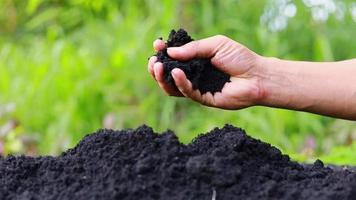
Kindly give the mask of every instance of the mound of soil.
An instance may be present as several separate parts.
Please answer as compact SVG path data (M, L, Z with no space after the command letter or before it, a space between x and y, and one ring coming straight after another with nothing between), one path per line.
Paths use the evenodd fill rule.
M164 76L165 80L168 84L175 85L171 72L175 68L179 68L183 70L187 77L191 82L194 90L199 89L202 95L210 91L213 95L216 92L220 92L225 84L225 83L230 82L230 76L214 67L209 59L205 58L197 58L192 60L186 61L179 61L172 58L167 54L167 50L165 49L156 54L158 61L163 63L164 69ZM189 36L185 30L179 29L178 31L172 30L166 43L167 47L178 47L190 42L194 40Z
M312 165L304 166L290 160L287 155L282 155L278 149L268 144L247 136L243 130L227 125L221 129L217 128L206 134L198 137L189 145L182 145L171 130L161 134L154 133L150 127L142 126L135 130L114 131L110 130L101 130L96 133L88 135L74 148L57 157L24 157L26 156L0 158L0 199L128 199L268 199L356 199L356 173L346 170L334 170L324 166L322 162L318 160Z

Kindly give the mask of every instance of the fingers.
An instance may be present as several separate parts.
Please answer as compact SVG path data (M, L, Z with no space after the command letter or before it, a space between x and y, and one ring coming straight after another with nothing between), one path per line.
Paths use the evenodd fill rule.
M163 89L165 92L166 93L171 96L179 96L177 97L183 96L175 87L167 84L165 82L163 72L164 74L163 65L163 64L159 62L157 62L157 57L155 56L153 56L149 59L148 64L148 71L151 75L157 82L161 89Z
M155 62L157 61L157 57L156 56L152 56L152 58L151 56L148 62L148 71L154 79L156 79L155 76L153 67Z
M163 91L167 94L171 96L184 96L173 86L165 83L164 77L164 73L163 64L159 62L155 62L153 66L154 76L158 84Z
M214 105L213 102L214 99L212 94L210 93L204 94L206 95L201 95L199 91L197 90L193 90L191 82L187 79L183 71L177 68L172 70L172 75L175 81L177 88L171 85L165 83L164 77L164 73L163 64L159 62L156 62L157 58L154 56L150 58L148 66L148 70L152 76L157 82L160 88L167 94L171 96L177 96L179 97L184 96L192 99L205 105L211 106Z
M209 92L203 95L202 96L199 90L193 90L192 84L191 83L186 77L183 71L177 68L172 70L172 75L179 90L184 96L202 104L208 106L216 106L215 103L214 96Z
M192 84L191 83L186 77L184 73L181 69L176 68L171 71L174 80L176 85L179 90L184 96L192 99L198 102L202 102L201 99L201 95L199 91L200 90L193 90Z
M164 77L163 72L164 74L163 64L159 62L155 62L157 63L154 63L154 73L157 81L160 82L164 82Z
M213 57L219 48L226 43L229 39L224 36L218 35L216 36L215 36L200 40L190 42L180 47L169 47L167 50L168 54L172 57L179 60L189 60L197 57L204 58L208 58Z
M153 44L154 50L157 52L166 48L166 45L164 41L159 39L158 39L154 41Z
M201 96L201 103L204 105L212 107L216 107L216 104L214 95L210 92L208 92Z
M149 60L148 65L148 70L150 74L151 74L154 79L156 79L155 76L155 75L153 67L156 61L157 61L157 57L156 56L152 56ZM157 52L161 50L166 48L166 45L164 41L160 39L158 39L153 42L154 51L155 50Z

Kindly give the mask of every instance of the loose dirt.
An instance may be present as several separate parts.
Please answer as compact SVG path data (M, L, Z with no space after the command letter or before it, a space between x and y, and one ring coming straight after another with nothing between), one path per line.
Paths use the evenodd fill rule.
M197 58L192 60L186 61L179 61L172 58L167 54L167 50L165 49L158 52L157 55L158 61L163 63L164 69L164 76L165 80L168 84L175 85L171 72L175 68L179 68L183 70L187 77L191 82L194 90L197 89L203 94L210 92L213 94L216 92L220 92L225 84L225 83L230 82L230 76L214 67L209 58ZM166 43L167 47L178 47L190 42L194 40L189 36L185 30L179 29L178 31L172 30L169 35L168 39Z
M356 173L346 170L334 170L324 166L322 162L318 160L312 165L305 166L292 161L287 155L282 155L278 149L268 144L250 137L241 129L228 125L220 129L216 128L208 133L197 137L191 144L185 145L180 143L174 133L170 131L160 134L154 133L152 129L146 126L142 126L134 130L115 131L111 130L100 130L83 138L76 147L65 152L57 157L46 156L42 157L10 156L0 158L0 199L129 199L248 199L252 200L269 199L310 199L314 200L327 199L356 199Z

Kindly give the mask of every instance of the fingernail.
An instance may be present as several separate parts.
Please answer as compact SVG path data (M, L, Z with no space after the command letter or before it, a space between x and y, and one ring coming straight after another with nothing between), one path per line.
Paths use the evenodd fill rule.
M172 70L171 73L174 79L175 78L176 78L178 72L178 68L177 70L176 68Z
M157 61L157 57L155 55L151 57L150 58L150 62L155 63Z

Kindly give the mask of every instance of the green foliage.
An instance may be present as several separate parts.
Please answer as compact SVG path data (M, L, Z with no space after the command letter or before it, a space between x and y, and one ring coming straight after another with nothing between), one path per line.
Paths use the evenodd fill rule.
M348 164L346 165L351 165L355 166L356 164L356 158L354 154L356 150L356 142L355 142L350 146L338 146L334 147L330 153L326 155L321 156L320 159L327 163L330 163L339 165L343 165Z
M5 0L0 3L0 45L0 127L11 121L17 121L16 125L4 136L0 135L0 143L5 142L5 153L38 152L42 154L57 154L61 151L74 145L86 134L103 127L120 129L125 128L133 128L145 123L153 127L157 132L169 129L176 131L182 142L187 143L198 134L228 123L242 127L253 136L277 146L287 153L293 154L295 159L306 160L321 155L327 162L344 163L354 163L351 152L332 147L347 144L346 140L332 140L339 130L333 128L336 123L341 127L347 122L309 114L270 108L255 107L239 111L226 111L203 107L185 99L165 96L148 74L146 67L148 57L153 54L152 41L161 36L165 37L172 28L182 27L189 30L195 39L218 34L224 34L242 43L262 55L301 60L341 60L355 57L356 41L352 38L356 27L349 10L345 9L343 18L339 19L335 14L330 14L329 19L323 23L312 19L312 8L308 8L303 1L295 1L296 15L287 18L287 26L279 30L274 30L269 26L284 9L279 9L284 1L238 0L214 1L181 0L175 1L134 0L130 1L92 0L57 1L31 0ZM10 103L14 103L15 109L2 115L1 109ZM352 1L344 1L345 7L349 8ZM340 151L345 155L342 159L338 156ZM351 131L346 131L343 135L352 135Z

